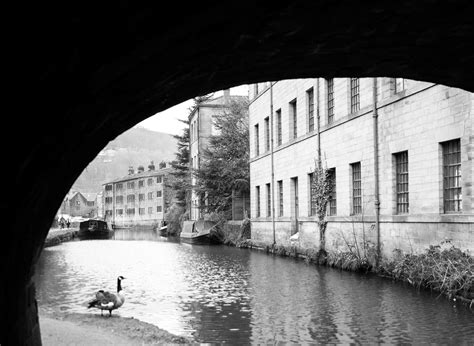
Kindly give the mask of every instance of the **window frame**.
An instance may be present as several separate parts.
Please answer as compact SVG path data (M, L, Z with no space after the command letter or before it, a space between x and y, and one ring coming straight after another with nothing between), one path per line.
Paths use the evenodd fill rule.
M331 79L326 79L327 87L327 118L328 124L332 124L334 121L334 113L335 108L334 97L334 78L329 78Z
M276 120L277 126L277 144L279 147L282 143L282 114L281 109L279 109L275 112L276 114L277 122Z
M297 100L295 97L295 99L289 102L289 112L291 120L290 124L291 128L292 139L296 139L298 136L298 132L297 113Z
M312 132L315 130L315 126L314 105L314 88L312 87L306 91L307 108L308 122L308 132Z
M460 139L455 139L441 143L442 147L442 165L443 187L443 212L446 214L455 214L462 213L463 210L462 205L462 176L461 143ZM454 208L450 207L454 205ZM454 185L451 184L452 181Z
M409 172L408 151L403 151L394 154L395 172L395 210L397 215L409 214Z
M351 198L352 202L351 209L351 215L362 215L362 180L361 165L360 161L351 164L351 180L352 184L351 193Z
M358 78L350 78L350 113L352 114L358 112L360 109L360 79Z

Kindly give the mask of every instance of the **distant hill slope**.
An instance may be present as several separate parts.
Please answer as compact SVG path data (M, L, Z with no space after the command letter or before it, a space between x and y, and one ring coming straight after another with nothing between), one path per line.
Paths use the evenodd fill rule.
M151 160L153 160L157 170L160 162L164 161L168 162L174 159L177 148L177 141L172 135L153 131L143 128L131 128L109 143L86 168L75 182L72 188L82 192L99 192L102 188L102 184L108 181L127 175L129 166L133 166L136 172L138 166L143 165L146 171Z

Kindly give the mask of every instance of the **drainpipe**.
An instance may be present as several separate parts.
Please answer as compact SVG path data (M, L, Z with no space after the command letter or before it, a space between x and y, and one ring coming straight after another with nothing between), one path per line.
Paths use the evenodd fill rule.
M116 222L115 224L116 204L115 206L116 200L116 185L114 182L112 185L113 188L112 191L113 204L112 215L112 223L114 229ZM105 203L104 204L105 206Z
M199 105L196 111L196 138L197 144L196 157L196 161L198 162L193 162L194 166L198 169L200 168L198 166L200 154L200 127L201 123L200 114L200 105ZM201 215L200 209L201 207L200 202L201 198L196 195L198 194L195 194L196 199L197 211L195 208L193 211L194 205L193 207L192 196L191 194L191 214L197 213L197 220L199 220ZM193 179L193 174L191 169L191 183ZM194 194L195 193L196 193L194 189L193 187ZM191 151L190 150L190 155L192 155ZM191 168L194 169L194 167Z
M276 244L275 225L275 195L274 172L274 149L273 130L274 132L273 125L273 84L274 83L270 82L270 136L271 164L271 179L272 193L271 197L272 201L272 220L273 242L273 246L277 245Z
M317 130L318 150L318 162L321 166L321 148L320 129L320 122L319 103L319 78L317 78L316 83L316 101L315 99L317 122ZM313 113L314 111L314 104L313 106Z
M377 78L373 78L373 138L374 160L374 196L375 218L375 227L377 235L377 249L376 266L380 265L379 264L380 256L380 227L379 223L380 213L379 186L379 172L378 149L378 124L377 101Z

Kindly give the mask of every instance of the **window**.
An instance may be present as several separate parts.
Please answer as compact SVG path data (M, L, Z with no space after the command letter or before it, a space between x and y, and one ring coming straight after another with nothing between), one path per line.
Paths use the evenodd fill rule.
M128 182L127 185L128 190L129 189L133 189L135 184L133 183L135 182Z
M327 102L328 120L328 124L331 124L334 120L334 107L335 109L334 100L334 80L332 77L331 79L327 79Z
M145 194L139 194L139 201L144 201L145 199Z
M116 190L120 190L123 189L123 185L124 184L120 183L116 185Z
M113 187L112 185L106 185L105 190L107 191L111 191Z
M404 89L405 91L405 79L403 78L395 78L395 93L398 93L403 91Z
M126 211L127 215L135 215L135 208L128 208Z
M112 197L106 197L105 199L105 203L109 204L112 203L113 199Z
M315 176L315 173L314 172L309 174L309 189L310 195L309 193L310 199L310 205L309 212L309 216L313 216L317 215L316 198L315 191L313 187L314 180Z
M156 182L158 183L162 183L163 179L163 177L164 176L161 175L157 176Z
M116 209L116 215L123 215L123 209Z
M123 204L123 196L119 195L121 196L116 196L116 203L119 204Z
M279 202L279 216L283 216L283 183L281 180L277 182L278 186L278 190L279 198L278 196Z
M111 210L106 210L105 213L107 216L112 216L113 211Z
M162 197L162 190L158 190L157 193L157 197Z
M259 87L257 82L254 86L254 92L255 96L257 96L259 92Z
M162 206L157 206L157 212L162 212Z
M328 215L330 216L337 215L336 186L336 168L332 168L328 170L328 178L332 185L332 189L331 193L329 197L329 202Z
M266 183L267 200L267 216L271 216L271 185L269 182L267 185Z
M153 212L153 208L152 207L148 207L148 214L152 214Z
M352 215L358 215L362 213L362 205L361 182L361 166L360 162L351 164L352 178Z
M259 126L257 123L254 127L255 131L255 153L257 157L259 154Z
M292 138L297 138L297 103L296 99L289 103L290 114L292 135L293 135Z
M256 217L260 217L260 186L257 186L256 189Z
M290 192L292 201L292 205L291 216L292 218L297 220L299 216L299 190L298 177L291 178ZM296 228L292 228L292 234L299 232L298 231L298 223L295 224Z
M265 151L270 151L270 139L269 122L269 117L266 117L264 120L265 141Z
M148 192L148 200L152 200L153 198L153 192Z
M280 145L282 144L282 122L281 113L281 109L280 109L276 111L277 133L277 144Z
M462 199L461 176L461 155L460 140L458 139L442 143L443 163L443 185L444 213L454 213L462 211Z
M395 154L396 178L396 210L397 214L403 214L409 212L408 172L408 153L409 152L406 151Z
M133 195L127 195L127 203L134 203L135 201L135 195L131 194Z
M308 132L310 132L314 131L314 89L312 88L307 91L306 90L307 100L308 120Z
M139 188L144 187L144 181L143 180L139 180L138 184Z
M360 97L359 82L359 78L350 78L350 93L351 109L351 113L353 113L357 112L360 108Z
M149 186L153 185L153 179L152 178L148 178L147 181L147 185Z
M139 215L144 215L145 213L145 208L139 208Z

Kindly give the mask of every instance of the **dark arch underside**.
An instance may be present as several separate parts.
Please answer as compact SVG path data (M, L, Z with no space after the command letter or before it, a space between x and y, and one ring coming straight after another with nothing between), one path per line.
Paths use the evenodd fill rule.
M21 35L13 35L13 47L6 51L15 57L15 63L5 67L18 75L12 90L19 100L4 115L3 149L7 154L3 161L4 187L1 210L5 221L1 253L2 270L1 305L5 344L38 343L39 333L33 286L30 279L52 219L66 193L76 178L107 142L147 117L197 95L245 83L307 77L394 76L439 83L474 91L474 36L471 1L430 1L364 2L328 1L291 2L281 5L274 3L203 1L186 4L178 3L165 7L159 2L144 3L123 1L107 3L69 2L24 4L10 30ZM11 140L4 136L9 133L14 136Z

